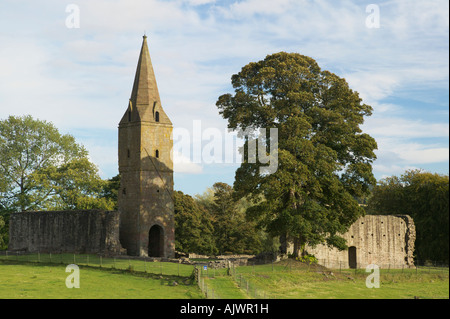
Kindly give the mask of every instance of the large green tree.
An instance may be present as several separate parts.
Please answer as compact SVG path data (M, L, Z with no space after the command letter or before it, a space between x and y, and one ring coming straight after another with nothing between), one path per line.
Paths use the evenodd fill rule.
M240 72L232 76L233 94L223 94L216 103L221 115L228 120L228 128L244 131L259 128L278 128L278 170L273 174L264 174L260 169L265 163L249 161L247 155L236 172L234 188L238 197L248 197L258 203L248 210L249 215L261 222L272 235L286 235L294 240L295 254L302 252L306 244L313 245L324 243L342 249L346 248L345 240L341 236L358 217L365 214L355 198L367 195L370 186L376 182L372 172L372 162L376 158L374 151L377 147L375 140L360 130L366 116L370 116L373 108L363 103L357 92L353 91L345 80L330 72L322 70L313 58L294 53L282 52L267 56L264 60L244 66ZM267 147L274 138L267 137Z
M30 116L11 116L7 119L0 121L0 210L17 211L35 210L100 209L110 209L114 208L114 202L108 198L99 196L107 183L99 177L98 168L88 160L88 153L82 145L77 144L73 136L60 134L56 127L48 122L34 119Z
M449 255L449 176L429 173L419 170L410 170L399 176L394 176L386 178L378 182L369 200L368 211L373 214L386 214L390 215L407 214L413 218L416 226L416 232L415 253L418 260L448 261Z

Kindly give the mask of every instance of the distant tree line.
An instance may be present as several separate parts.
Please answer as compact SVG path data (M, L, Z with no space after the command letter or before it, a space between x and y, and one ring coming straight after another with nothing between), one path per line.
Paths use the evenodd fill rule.
M412 217L416 226L416 233L415 252L416 258L420 260L449 261L449 176L429 173L419 170L409 170L399 177L395 176L389 177L379 181L373 190L368 202L367 210L369 214L379 214L394 215L407 214Z
M176 250L187 253L192 252L209 255L226 254L256 254L261 252L274 251L278 249L277 240L273 238L263 230L259 229L254 221L248 218L246 211L250 204L246 199L238 200L234 199L234 190L229 184L217 182L202 195L192 197L179 191L174 193L175 211L175 230Z

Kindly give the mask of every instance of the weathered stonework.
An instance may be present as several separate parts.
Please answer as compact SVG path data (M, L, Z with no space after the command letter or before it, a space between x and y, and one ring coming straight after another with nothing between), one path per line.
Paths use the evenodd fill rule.
M85 211L58 211L36 212L24 212L12 213L10 219L10 239L8 249L13 251L62 253L66 252L85 253L118 254L121 252L121 246L119 242L119 224L120 216L118 212L110 211L87 210Z
M119 171L121 175L121 185L118 198L118 212L85 211L81 212L29 212L12 214L10 225L10 250L61 252L112 253L123 253L120 243L128 255L172 258L175 254L173 189L172 134L172 123L162 108L155 77L147 45L146 36L144 36L133 87L128 107L119 125Z
M172 123L162 108L155 77L147 45L146 37L144 36L133 88L128 107L119 125L119 171L121 175L121 186L119 191L118 204L121 215L120 240L128 255L142 256L163 257L172 258L175 254L173 189L173 165L171 153L173 145L172 136Z
M339 251L335 248L330 248L325 245L319 245L315 247L306 247L306 251L316 257L322 265L332 268L363 268L370 264L375 264L382 268L397 268L410 267L414 265L413 259L415 235L415 226L411 217L407 215L390 216L384 215L367 215L358 219L343 236L347 241L348 250L343 251ZM289 244L287 250L288 254L293 252L293 245Z

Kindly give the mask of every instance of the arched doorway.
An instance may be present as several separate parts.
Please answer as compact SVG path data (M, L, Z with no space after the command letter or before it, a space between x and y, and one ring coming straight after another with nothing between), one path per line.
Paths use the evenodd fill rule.
M158 225L154 225L150 228L149 233L148 252L148 256L151 257L163 257L164 253L164 239L163 228Z
M356 247L354 246L352 246L348 248L348 259L349 267L354 269L357 268L357 256Z

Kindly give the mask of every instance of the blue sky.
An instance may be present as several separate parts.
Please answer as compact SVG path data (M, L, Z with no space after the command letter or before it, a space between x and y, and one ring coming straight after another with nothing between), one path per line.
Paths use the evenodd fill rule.
M117 126L128 104L143 33L146 32L163 106L176 128L185 128L192 132L193 121L201 121L203 128L211 127L224 131L227 123L218 113L215 103L220 94L231 92L230 78L249 62L262 60L266 55L281 51L296 52L315 58L323 69L329 70L346 79L352 89L358 91L365 102L374 108L374 115L367 119L362 129L378 141L377 159L373 167L377 178L401 174L407 169L418 168L448 175L449 159L449 60L449 4L447 0L350 1L314 0L243 0L239 1L189 0L158 1L154 0L74 0L69 2L52 0L0 0L0 117L29 114L37 118L53 122L61 132L71 134L88 149L92 161L98 165L102 178L108 178L117 174ZM217 181L233 183L236 164L183 163L175 166L175 188L189 194L201 193ZM65 21L71 13L65 10L70 3L80 8L80 28L68 28ZM365 21L371 13L365 10L372 3L379 8L380 28L368 28Z

